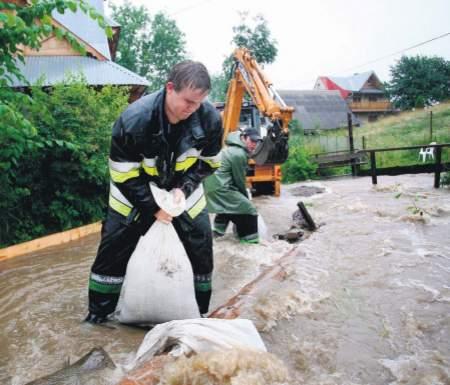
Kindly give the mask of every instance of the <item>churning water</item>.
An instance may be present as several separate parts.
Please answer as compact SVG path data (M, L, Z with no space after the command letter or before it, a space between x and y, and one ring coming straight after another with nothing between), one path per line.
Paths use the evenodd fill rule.
M450 384L450 191L433 188L433 175L380 177L378 187L372 187L369 178L331 180L319 183L304 183L300 185L325 188L324 192L307 197L296 196L300 184L284 186L281 198L257 197L255 201L271 234L289 230L297 201L303 200L319 229L296 246L295 256L287 264L287 280L268 286L244 305L242 316L254 320L268 349L288 370L289 384L372 384L425 384L429 385ZM80 241L0 263L0 384L20 385L61 368L69 357L73 361L96 346L102 346L118 365L130 362L144 335L144 330L118 325L112 329L80 323L86 310L87 280L98 242L98 236L90 236ZM230 234L215 242L215 263L213 308L222 304L243 286L294 246L281 241L267 242L257 246L239 245ZM97 377L91 384L115 383L120 374L117 370ZM251 383L250 376L241 376L241 384ZM182 362L183 370L189 370L188 361ZM220 365L215 357L214 365Z

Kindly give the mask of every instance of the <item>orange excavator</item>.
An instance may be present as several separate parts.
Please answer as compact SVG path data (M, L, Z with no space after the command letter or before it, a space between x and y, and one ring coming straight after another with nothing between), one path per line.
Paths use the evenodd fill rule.
M233 74L228 87L226 99L223 110L224 139L229 133L245 127L251 126L259 131L263 141L256 149L249 163L249 170L247 174L247 184L257 193L273 194L276 196L280 196L281 174L281 164L288 158L288 140L289 134L288 125L292 118L294 108L286 105L247 48L237 48L234 53L234 61ZM244 98L247 93L250 97L253 103L247 103Z

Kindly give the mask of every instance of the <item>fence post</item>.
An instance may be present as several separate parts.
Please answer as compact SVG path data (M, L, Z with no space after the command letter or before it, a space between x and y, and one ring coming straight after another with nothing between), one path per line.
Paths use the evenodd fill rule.
M433 140L433 112L434 111L430 110L430 125L429 123L430 131L430 140L428 141L432 142Z
M352 123L352 116L350 112L348 112L347 115L348 128L349 136L349 143L350 153L353 154L354 152L353 130ZM351 164L352 176L356 176L357 172L357 171L354 158L352 156L351 160Z
M436 147L435 146L436 151L435 166L434 187L437 188L441 187L440 186L440 175L442 167L441 166L441 159L442 147L440 146Z
M372 184L376 185L377 184L376 165L375 151L370 151L371 172L372 180Z
M366 137L364 136L362 136L362 148L365 149L366 149Z

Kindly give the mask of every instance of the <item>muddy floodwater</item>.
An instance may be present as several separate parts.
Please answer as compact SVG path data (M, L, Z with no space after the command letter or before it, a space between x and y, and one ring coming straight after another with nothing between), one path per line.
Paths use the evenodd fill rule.
M255 202L264 220L269 235L287 231L293 223L292 215L299 200L303 202L319 228L302 242L295 244L269 239L258 245L239 245L231 232L215 242L214 292L211 309L220 305L279 258L294 248L294 257L287 267L287 279L251 299L242 316L254 320L269 351L279 357L289 371L290 384L371 384L450 385L450 190L433 189L433 174L379 177L378 186L372 187L370 178L340 179L283 186L281 198L255 197ZM115 324L110 328L90 325L81 322L86 313L87 279L99 240L98 236L90 236L76 242L0 262L0 384L21 385L62 368L67 360L74 361L97 345L103 347L119 368L89 380L91 385L114 384L120 376L120 368L131 361L146 332L141 329Z

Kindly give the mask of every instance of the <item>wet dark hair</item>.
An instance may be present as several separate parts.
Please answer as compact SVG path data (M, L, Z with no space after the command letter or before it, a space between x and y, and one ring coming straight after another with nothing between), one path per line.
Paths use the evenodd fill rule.
M171 70L166 81L174 84L175 91L179 92L183 89L188 88L199 89L203 91L209 91L211 87L210 77L206 68L202 63L189 60L186 60L175 65Z

